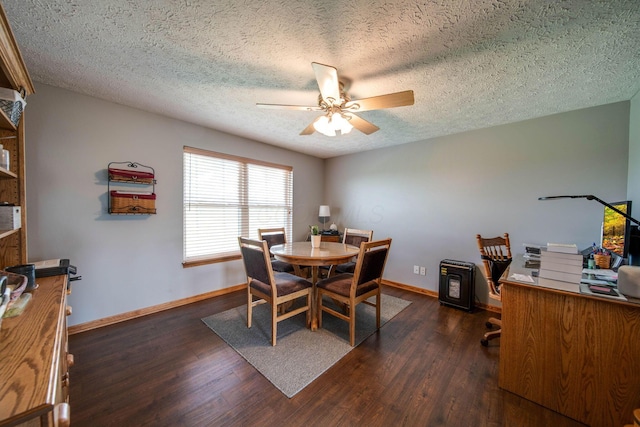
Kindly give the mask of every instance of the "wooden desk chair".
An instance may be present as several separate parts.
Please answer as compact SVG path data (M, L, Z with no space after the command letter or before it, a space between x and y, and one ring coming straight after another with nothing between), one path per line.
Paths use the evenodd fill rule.
M489 286L489 297L501 301L499 283L499 279L511 262L512 258L510 247L509 234L505 232L502 237L484 238L478 233L476 237L484 268L485 277ZM490 331L484 334L481 343L484 346L488 346L488 341L495 338L499 337L501 333L501 320L496 318L490 317L486 324L487 328L491 328L496 325L499 329Z
M391 238L383 240L362 243L358 254L354 273L343 273L321 280L316 284L317 294L317 305L318 327L322 328L322 313L326 312L348 322L349 324L350 345L355 346L356 305L360 303L376 306L376 329L380 328L380 295L381 281L391 242ZM323 304L324 294L340 304L344 305L346 314ZM375 295L375 303L366 300Z
M265 240L260 241L239 237L238 240L247 277L247 327L250 328L252 324L252 311L254 306L265 303L270 305L271 313L272 345L276 346L277 332L277 323L303 312L307 313L306 324L310 323L312 288L312 283L298 276L285 272L274 272L270 258L268 246ZM278 306L287 303L292 303L301 298L305 298L304 304L289 311L278 310ZM254 296L258 298L254 301Z

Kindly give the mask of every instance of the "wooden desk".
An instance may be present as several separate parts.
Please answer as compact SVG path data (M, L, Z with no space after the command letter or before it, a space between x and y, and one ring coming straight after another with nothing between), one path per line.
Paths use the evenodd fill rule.
M280 245L274 245L270 250L276 259L289 263L295 266L303 265L312 267L312 282L314 286L312 300L311 327L312 331L317 329L316 304L316 294L315 285L318 279L318 274L319 266L326 266L344 263L349 261L359 253L359 248L353 246L340 243L322 241L319 248L313 248L310 242L299 242L287 243Z
M68 309L66 305L67 285L67 275L62 275L36 279L39 285L22 314L16 317L3 319L0 331L0 426L11 426L40 419L35 425L50 426L68 425L69 419L68 391L69 383L68 367L72 362L72 356L68 354L66 319Z
M640 305L637 300L626 302L569 291L565 282L558 282L558 289L540 286L536 278L533 284L514 280L513 273L530 275L532 270L525 269L522 257L515 257L513 263L501 278L502 316L502 330L500 347L499 386L504 389L591 426L622 426L633 420L633 410L640 407L640 370L637 365L640 354Z

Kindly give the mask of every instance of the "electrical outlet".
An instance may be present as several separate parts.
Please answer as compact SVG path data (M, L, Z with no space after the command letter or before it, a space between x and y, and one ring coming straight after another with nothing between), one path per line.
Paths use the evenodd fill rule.
M420 267L420 275L421 275L425 276L426 274L426 267Z
M420 267L416 265L414 265L413 269L413 273L416 274L420 274Z

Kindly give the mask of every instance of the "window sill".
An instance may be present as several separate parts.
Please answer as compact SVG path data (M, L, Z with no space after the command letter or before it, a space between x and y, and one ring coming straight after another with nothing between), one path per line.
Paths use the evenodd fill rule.
M183 268L188 268L217 263L237 260L241 260L241 253L227 255L223 256L211 257L189 260L182 263Z

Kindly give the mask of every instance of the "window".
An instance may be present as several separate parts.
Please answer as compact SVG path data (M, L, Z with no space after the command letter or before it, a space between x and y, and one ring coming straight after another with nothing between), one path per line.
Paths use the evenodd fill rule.
M237 236L257 238L257 228L285 227L287 236L292 234L292 201L293 173L291 167L273 164L184 146L183 156L184 184L184 265L189 266L240 258Z

